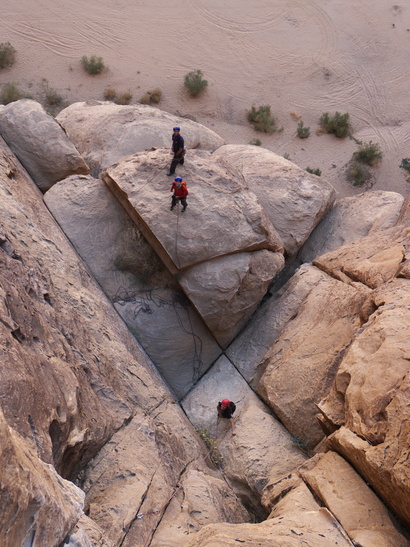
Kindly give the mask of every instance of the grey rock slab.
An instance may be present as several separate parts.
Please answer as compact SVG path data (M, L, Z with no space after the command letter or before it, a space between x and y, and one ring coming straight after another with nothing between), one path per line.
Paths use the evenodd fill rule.
M405 198L399 193L380 191L370 191L353 197L347 197L336 202L327 215L323 218L307 240L298 257L303 262L309 262L321 255L367 235L375 231L385 229L394 226L398 218Z
M51 116L46 113L40 104L32 100L23 99L12 103L0 110L0 134L39 187L44 192L50 188L56 182L72 174L89 174L89 168L80 154L59 124Z
M169 270L174 273L204 261L233 253L264 249L279 252L283 252L283 245L255 195L243 186L240 175L234 168L227 169L223 163L211 157L209 153L196 151L191 153L189 165L182 174L189 191L187 211L182 214L178 206L173 212L169 210L171 198L169 182L161 171L167 152L163 150L154 150L133 155L123 159L106 170L102 177L148 240Z
M280 253L273 253L267 250L245 253L239 253L227 256L200 264L182 272L179 281L184 292L193 303L210 330L220 344L224 347L229 343L248 320L265 294L269 285L284 266L284 256Z
M223 139L211 130L191 120L176 116L147 105L117 105L111 102L90 101L75 103L58 113L57 119L90 166L93 175L97 176L102 170L123 157L153 147L171 147L172 128L179 125L187 149L205 149L213 151L224 143ZM170 164L172 156L168 155L166 164Z
M255 193L262 204L268 217L284 243L285 248L288 255L294 255L306 240L310 234L335 201L336 192L332 185L325 180L309 173L282 157L268 150L250 145L227 144L221 147L212 154L219 158L229 165L235 165L242 173L244 182L251 191Z

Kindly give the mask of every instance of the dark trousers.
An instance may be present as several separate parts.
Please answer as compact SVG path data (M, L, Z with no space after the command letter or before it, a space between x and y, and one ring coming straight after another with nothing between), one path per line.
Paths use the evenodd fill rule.
M183 211L187 208L187 204L186 197L183 197L179 198L174 195L172 195L172 199L171 208L172 210L176 205L178 201L180 201L183 207L182 211Z
M174 155L174 156L171 163L169 171L170 174L174 174L175 172L176 167L178 164L178 163L182 165L184 164L184 153L181 153L183 154L178 156Z

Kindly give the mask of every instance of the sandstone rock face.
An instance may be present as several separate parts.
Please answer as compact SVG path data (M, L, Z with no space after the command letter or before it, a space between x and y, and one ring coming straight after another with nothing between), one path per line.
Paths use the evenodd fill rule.
M12 103L0 110L0 133L25 168L39 187L43 192L50 188L54 183L74 173L87 174L89 169L84 160L58 123L52 117L46 113L40 104L31 100L23 99Z
M114 544L105 537L105 533L95 522L85 515L82 515L74 528L65 540L64 547L115 547Z
M268 217L284 243L287 254L294 255L306 240L314 228L330 208L335 200L336 193L333 187L322 179L298 167L284 158L268 150L250 145L226 145L220 147L212 156L219 158L228 165L234 165L241 170L245 183L251 191L255 193L262 204Z
M84 157L92 170L92 175L97 176L104 169L124 156L153 147L171 147L172 128L177 125L181 127L181 133L185 140L185 146L189 149L196 149L200 148L212 151L222 145L224 141L216 133L193 121L175 116L149 106L143 105L122 106L108 102L90 101L77 103L71 105L59 113L57 120L66 131L69 137ZM166 169L170 165L171 155L163 157L162 168Z
M393 192L373 191L346 198L337 201L311 234L299 255L299 259L303 262L309 262L317 257L361 238L375 231L393 227L398 219L404 200L403 196Z
M183 175L187 182L189 193L187 210L182 216L179 210L169 211L170 200L171 196L169 183L158 167L167 155L166 150L156 150L130 156L107 169L101 176L119 200L170 271L174 273L205 261L233 253L266 249L276 252L283 252L282 244L255 195L243 186L238 173L229 169L206 153L192 152L189 163ZM164 213L158 216L158 203L163 204Z
M22 545L58 547L82 513L84 497L83 492L68 481L63 480L56 472L53 467L42 462L28 446L24 439L8 426L0 410L0 440L1 444L0 461L0 477L1 489L0 512L0 544L4 547L14 547Z
M180 278L180 283L185 293L194 304L210 330L222 347L226 346L233 338L250 317L265 294L271 281L284 265L284 259L282 253L275 253L265 250L249 253L239 253L197 265L183 272Z
M223 458L223 466L224 472L234 486L237 493L249 506L256 506L255 502L269 478L283 476L305 461L305 457L293 443L290 435L255 395L226 357L222 357L183 400L182 405L190 420L201 431L205 431L210 438L214 439ZM236 435L232 436L229 421L217 417L216 406L224 398L228 398L236 403L235 424Z
M291 433L311 446L317 444L324 435L316 419L317 404L329 391L344 352L350 345L360 323L359 314L361 307L369 293L368 289L360 284L349 286L322 273L320 278L304 300L297 313L282 331L279 339L263 358L261 367L264 371L256 389Z
M183 397L197 380L220 355L221 350L193 307L185 297L177 284L137 229L120 204L102 181L90 177L72 176L56 185L44 195L46 204L117 310L174 391L178 397Z
M408 541L397 529L385 506L363 480L345 460L334 452L327 452L313 468L307 471L301 470L301 475L308 484L315 495L331 512L341 524L355 545L360 545L364 547L405 547L409 545Z

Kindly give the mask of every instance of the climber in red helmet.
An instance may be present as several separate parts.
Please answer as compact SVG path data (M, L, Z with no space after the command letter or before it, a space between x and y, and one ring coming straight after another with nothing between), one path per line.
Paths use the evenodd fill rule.
M229 419L231 427L232 435L236 435L235 430L234 424L234 420L232 416L236 409L236 405L228 399L224 399L220 402L218 402L217 408L218 416L222 418Z

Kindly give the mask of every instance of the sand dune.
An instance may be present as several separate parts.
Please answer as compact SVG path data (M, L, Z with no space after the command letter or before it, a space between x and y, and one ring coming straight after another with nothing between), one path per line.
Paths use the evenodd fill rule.
M405 172L399 168L402 158L410 156L410 78L407 67L410 45L410 6L378 0L357 2L353 0L252 0L139 0L135 1L80 0L21 0L3 11L0 23L1 41L10 41L18 51L17 63L11 68L0 72L0 84L11 81L36 98L41 92L43 78L70 102L93 98L102 99L104 90L111 84L119 92L132 91L134 103L149 89L161 87L164 98L160 105L163 110L192 116L220 134L230 143L246 143L256 137L261 139L263 146L289 158L302 167L320 168L323 174L337 189L340 197L364 191L346 181L345 166L358 146L351 139L339 140L331 135L315 135L322 112L349 112L355 138L379 143L384 153L384 159L375 170L374 189L385 189L407 194L410 188ZM252 105L270 104L284 132L272 135L256 134L246 121L246 111ZM198 99L189 98L183 88L183 75L196 68L201 69L209 83L206 93ZM109 69L102 74L91 78L83 72L80 62L82 55L101 55ZM297 123L291 112L296 113L311 130L311 136L303 141L296 136Z

